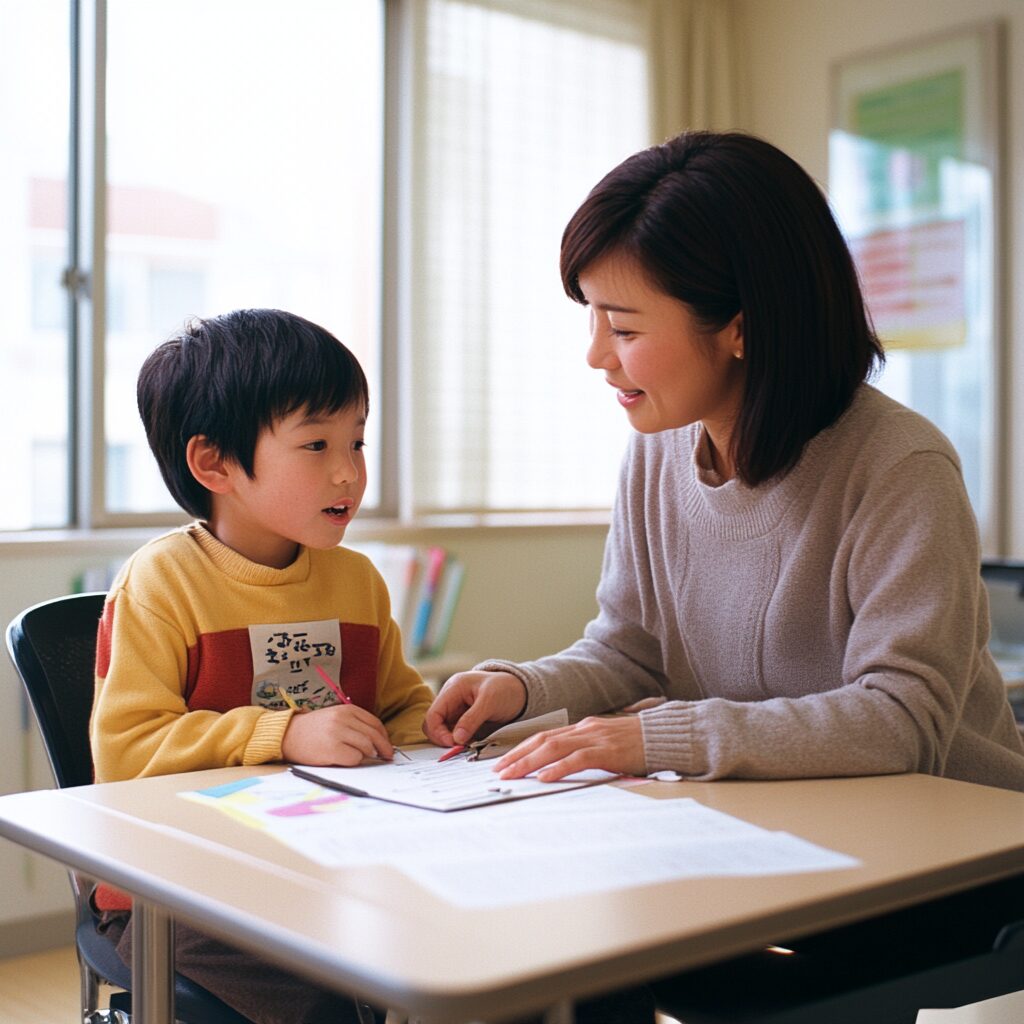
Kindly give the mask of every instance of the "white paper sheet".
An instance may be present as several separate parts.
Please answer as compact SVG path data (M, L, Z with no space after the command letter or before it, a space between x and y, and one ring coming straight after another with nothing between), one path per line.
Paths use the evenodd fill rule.
M182 796L214 806L268 832L313 860L336 868L381 863L397 868L443 900L458 906L484 909L626 888L686 877L760 875L844 869L859 862L783 832L772 832L712 809L692 799L655 800L616 786L599 786L562 792L542 800L525 800L446 814L379 800L353 797L309 783L284 771Z
M579 772L555 783L545 783L533 778L502 780L494 773L494 760L471 760L463 754L442 762L438 758L447 751L439 747L425 747L407 751L408 760L397 757L393 762L382 764L365 764L349 768L339 768L296 765L290 770L302 778L358 795L439 811L453 811L533 797L545 796L614 779L615 774L602 771Z

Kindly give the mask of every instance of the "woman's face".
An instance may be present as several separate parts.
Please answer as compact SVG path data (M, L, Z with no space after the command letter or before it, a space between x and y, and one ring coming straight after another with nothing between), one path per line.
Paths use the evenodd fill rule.
M742 319L740 313L719 332L701 331L688 305L652 287L639 265L630 258L613 253L590 265L579 277L579 284L590 310L591 343L586 357L590 366L604 371L606 382L614 388L632 426L641 433L653 433L702 421L719 453L728 451L728 441L741 404L744 377Z

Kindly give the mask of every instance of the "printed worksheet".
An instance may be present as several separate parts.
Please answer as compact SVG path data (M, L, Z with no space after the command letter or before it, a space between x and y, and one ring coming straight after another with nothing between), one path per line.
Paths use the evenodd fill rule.
M593 770L576 773L558 782L545 783L533 778L503 780L493 771L495 760L472 760L468 752L443 760L447 748L425 747L410 750L387 763L365 764L350 768L337 768L295 765L291 772L304 779L351 794L438 811L454 811L534 797L545 796L612 780L618 776L608 772Z

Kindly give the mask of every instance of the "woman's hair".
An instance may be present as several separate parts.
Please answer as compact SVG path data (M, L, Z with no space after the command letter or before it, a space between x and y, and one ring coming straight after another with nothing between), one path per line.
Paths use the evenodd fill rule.
M166 484L176 501L193 516L204 518L210 515L210 492L193 477L185 458L188 442L195 435L204 435L222 456L240 465L251 478L254 472L254 453L260 431L301 408L313 415L329 414L353 407L368 408L368 384L356 357L328 331L294 314L271 309L247 309L207 319L196 318L152 352L143 365L137 381L137 401L148 440Z
M745 380L740 411L731 444L738 477L752 487L794 466L808 440L836 421L847 408L857 387L885 357L866 311L852 258L821 190L797 163L767 142L743 133L688 132L628 157L597 184L568 223L562 238L561 275L567 295L585 305L578 278L597 260L613 253L635 260L654 287L688 305L701 328L710 333L723 329L737 313L742 313Z

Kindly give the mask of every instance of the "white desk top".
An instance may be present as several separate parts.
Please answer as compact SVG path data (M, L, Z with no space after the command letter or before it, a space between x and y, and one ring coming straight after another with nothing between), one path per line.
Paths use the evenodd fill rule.
M279 769L277 764L0 797L0 835L128 890L182 918L320 980L416 1015L459 1018L534 1011L566 997L581 996L681 970L1019 873L1024 869L1024 794L916 775L827 780L653 784L643 791L657 797L687 796L765 828L782 829L862 861L859 868L803 875L694 879L533 904L510 911L475 912L449 906L390 867L331 869L313 863L268 837L174 794Z

